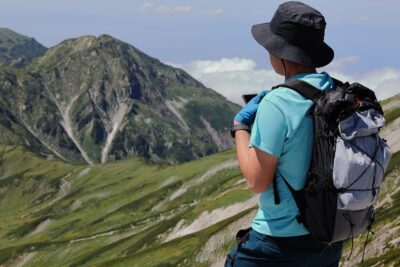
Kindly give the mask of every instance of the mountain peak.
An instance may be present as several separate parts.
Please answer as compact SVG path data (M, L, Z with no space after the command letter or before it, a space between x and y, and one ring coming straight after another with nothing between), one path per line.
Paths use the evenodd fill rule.
M16 40L20 41L26 39L31 39L31 38L20 34L8 28L6 28L2 27L4 28L0 28L0 38L9 38L11 42L12 41Z
M162 63L158 60L149 56L132 46L109 35L92 36L92 34L66 40L59 44L50 48L46 52L13 76L4 73L9 87L4 88L4 99L15 101L0 109L9 111L7 117L7 129L11 129L12 123L17 123L28 132L21 137L34 149L38 147L68 161L92 163L104 163L110 160L117 160L132 156L137 156L156 161L181 162L207 155L232 146L233 142L227 134L231 118L238 108L219 94L205 87L185 72Z
M33 38L22 35L8 28L0 28L0 66L5 65L13 65L19 67L23 66L30 62L34 58L42 54L47 49L43 45L39 43Z
M75 51L79 51L96 47L101 44L109 42L111 43L118 44L122 44L130 46L132 46L110 35L106 34L103 34L98 36L90 35L85 35L75 38L71 38L66 40L55 46L56 47L61 47L66 46L74 48Z
M52 47L40 58L31 67L35 69L41 66L46 68L53 67L55 63L59 64L62 60L73 60L92 59L103 57L123 58L123 60L133 59L136 60L145 58L153 63L161 63L156 59L152 58L131 45L111 36L107 34L103 34L99 36L89 35L79 36L81 37L67 39L60 43ZM90 64L94 60L85 60L84 64Z

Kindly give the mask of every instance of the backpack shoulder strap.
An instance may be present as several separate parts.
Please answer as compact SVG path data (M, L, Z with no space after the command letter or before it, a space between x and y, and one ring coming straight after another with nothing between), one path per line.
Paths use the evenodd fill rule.
M316 88L310 84L304 81L300 80L292 80L282 84L272 87L272 90L276 89L279 87L284 87L289 88L297 92L303 96L313 101L315 103L320 96L322 92L322 91Z

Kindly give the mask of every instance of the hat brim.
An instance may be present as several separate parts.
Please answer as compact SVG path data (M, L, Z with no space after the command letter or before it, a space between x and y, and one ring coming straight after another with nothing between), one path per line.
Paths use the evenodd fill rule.
M304 49L291 44L272 32L270 27L270 23L263 23L252 26L251 32L254 38L257 42L271 53L283 59L300 64L304 66L311 67L322 67L328 65L332 61L334 57L334 50L325 43L320 46L309 51L305 51Z

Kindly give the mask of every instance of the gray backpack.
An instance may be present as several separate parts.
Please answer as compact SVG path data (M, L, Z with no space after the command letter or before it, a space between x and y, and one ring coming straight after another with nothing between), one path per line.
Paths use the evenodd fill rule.
M334 89L320 90L301 80L293 80L273 88L283 87L290 88L314 102L314 104L309 111L309 115L313 117L314 125L314 131L313 152L311 164L306 180L304 189L296 191L280 173L280 175L288 186L300 210L298 222L304 224L315 239L328 244L351 239L370 228L374 218L373 204L377 197L390 156L389 149L385 141L379 137L378 132L384 125L383 111L373 91L357 83L343 83L335 79ZM273 184L276 204L280 203L275 178Z

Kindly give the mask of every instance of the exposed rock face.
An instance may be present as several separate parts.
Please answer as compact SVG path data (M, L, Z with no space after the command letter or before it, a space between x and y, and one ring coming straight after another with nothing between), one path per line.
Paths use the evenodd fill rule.
M5 67L0 72L0 126L14 133L31 149L42 154L50 154L69 161L85 162L89 164L121 159L131 156L138 156L155 161L182 162L213 153L234 146L228 132L232 117L239 107L229 102L221 95L205 87L182 70L168 66L127 44L106 35L98 37L88 36L67 40L56 46L49 49L45 53L23 68Z

